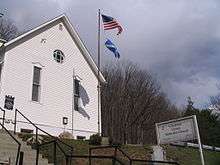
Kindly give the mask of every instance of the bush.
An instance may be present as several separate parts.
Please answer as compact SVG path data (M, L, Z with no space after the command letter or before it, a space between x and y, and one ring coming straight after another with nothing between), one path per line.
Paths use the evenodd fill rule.
M89 144L94 145L100 145L102 140L102 137L98 134L94 134L90 136Z
M61 139L74 139L73 135L69 132L67 131L62 132L61 135L60 133L58 137Z
M22 139L22 141L26 141L25 142L30 138L33 136L36 136L34 134L28 133L18 133L18 137Z
M122 145L122 143L116 140L115 140L111 137L109 137L109 144L113 146L116 146L121 147Z
M122 143L118 141L113 141L111 145L114 146L121 147L122 145Z

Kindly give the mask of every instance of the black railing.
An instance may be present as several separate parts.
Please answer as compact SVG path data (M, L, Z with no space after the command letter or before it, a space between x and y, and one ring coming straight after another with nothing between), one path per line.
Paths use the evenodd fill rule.
M99 159L104 160L108 159L106 160L111 160L113 165L116 165L114 164L119 163L121 165L125 165L125 163L124 163L116 157L114 156L99 155L72 155L67 159L78 159L76 158L83 159L89 159L89 165L91 165L91 159Z
M118 151L128 159L129 163L129 165L131 165L135 162L144 162L148 164L149 162L149 164L156 163L164 164L169 165L167 164L179 165L179 163L178 162L170 161L164 161L154 160L140 159L136 159L132 158L126 153L118 146L114 146L115 145L111 146L101 146L93 147L89 149L89 165L91 165L91 159L93 158L92 154L92 150L99 149L114 148L114 151L113 162L112 164L114 165L115 163L114 159L115 160L120 160L117 157L117 153Z
M69 161L68 157L69 158L72 155L73 151L73 147L54 136L45 131L40 128L30 120L23 114L19 111L20 110L15 109L15 113L14 128L14 134L16 134L17 120L17 115L20 114L23 118L27 120L29 124L31 124L35 129L35 134L36 150L37 150L36 155L36 165L38 165L40 149L40 147L50 144L53 144L53 161L54 165L57 165L57 148L59 148L62 153L63 153L65 157L66 165L68 165ZM41 145L38 141L39 135L39 131L40 131L52 139L53 140L46 142L42 142ZM66 153L66 152L60 144L67 147L69 152L70 153Z
M16 157L16 165L18 165L20 151L21 147L21 143L7 130L4 126L4 125L0 123L0 124L2 127L6 132L18 145L18 147ZM21 160L22 162L22 159Z
M5 110L0 107L0 109L3 113L1 120L2 118L2 124L4 127L5 119Z
M114 150L114 155L109 157L112 157L112 164L115 164L117 160L118 162L119 160L117 157L117 151L121 151L118 146L96 146L98 147L93 147L89 148L89 165L91 165L91 161L93 157L92 154L92 150L98 149L102 149L113 148ZM122 152L121 152L125 157L129 158L129 157L126 153ZM121 161L120 162L121 164L125 164ZM101 155L100 157L102 157Z

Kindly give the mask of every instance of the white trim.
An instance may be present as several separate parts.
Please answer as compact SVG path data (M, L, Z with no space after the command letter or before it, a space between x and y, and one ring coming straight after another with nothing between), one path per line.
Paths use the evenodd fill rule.
M88 62L95 71L95 74L98 75L98 68L91 56L88 50L84 44L83 43L81 39L76 31L70 22L68 18L64 15L63 19L64 18L65 18L64 21L66 24L68 28L68 31L69 29L71 34L72 34L74 39L76 39L76 43L77 42L85 55L86 59L88 59ZM99 79L104 83L106 83L106 81L103 75L102 74L101 72L100 75Z
M193 119L193 114L192 116L188 116L180 118L170 120L158 123L156 123L158 127L159 126L165 124L166 124L170 123L184 120L189 119Z
M65 14L63 14L59 16L37 27L19 36L4 44L5 48L14 44L21 39L22 39L35 32L41 29L42 28L47 26L56 21L60 19L63 21L64 25L66 25L67 29L71 35L74 40L75 40L77 45L82 52L83 55L85 59L96 76L97 76L98 80L102 82L102 83L106 83L106 81L101 72L98 78L98 68L95 63L90 54L88 50L85 46L74 28ZM7 52L7 49L6 50Z
M25 37L30 34L44 27L57 20L63 17L65 17L65 15L63 14L51 20L40 25L35 28L34 28L31 30L13 39L8 42L7 42L3 45L6 47Z
M40 67L38 68L46 67L39 62L32 62L33 66Z
M57 126L41 123L36 123L34 122L35 125L45 127L59 129L63 129L65 128ZM94 133L95 134L99 132L87 130L81 129L74 129L72 130L78 132L90 133ZM17 123L22 123L30 125L32 125L32 124L26 121L22 120L18 120ZM68 127L65 129L71 131L72 129L73 128ZM13 122L12 119L9 119L5 118L5 120L11 120L8 122ZM3 119L1 118L0 118L1 121Z
M74 78L80 81L84 80L80 77L81 76L76 75L75 74Z

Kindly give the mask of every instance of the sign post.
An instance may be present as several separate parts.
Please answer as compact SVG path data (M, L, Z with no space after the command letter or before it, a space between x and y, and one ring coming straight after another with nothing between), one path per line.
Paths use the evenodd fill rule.
M168 144L172 142L187 141L197 139L199 147L201 160L202 165L205 165L204 158L202 150L202 146L200 138L197 120L195 115L191 116L167 121L159 123L156 123L156 125L157 141L158 145L163 144Z
M195 124L195 128L197 133L197 138L200 152L201 161L202 165L205 165L203 153L201 141L199 131L197 120L196 115L193 115L194 120Z

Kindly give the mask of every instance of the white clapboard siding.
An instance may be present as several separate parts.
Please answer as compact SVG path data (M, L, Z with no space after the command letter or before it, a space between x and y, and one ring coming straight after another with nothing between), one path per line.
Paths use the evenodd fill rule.
M87 138L92 134L98 132L98 99L98 94L97 90L98 80L96 75L78 47L75 40L71 36L62 19L58 19L42 29L29 35L26 39L21 39L20 41L6 49L1 81L0 106L3 107L5 95L10 95L16 98L14 107L18 109L34 122L41 125L40 127L45 129L51 133L57 135L63 131L62 117L68 117L68 124L66 127L71 133L72 125L72 112L73 112L73 122L74 136L86 136ZM81 105L84 110L81 112L73 111L74 106L73 101L73 76L77 76L84 90L84 95L86 95L87 103L85 106ZM40 97L40 102L35 102L31 101L33 74L33 66L37 66L42 68ZM65 56L65 61L61 64L56 62L53 58L53 51L57 49L61 50ZM14 111L6 110L6 118L14 120ZM32 128L26 124L20 124L17 128ZM6 126L12 128L12 124L6 124ZM58 28L62 26L62 31ZM21 117L19 120L24 121Z

